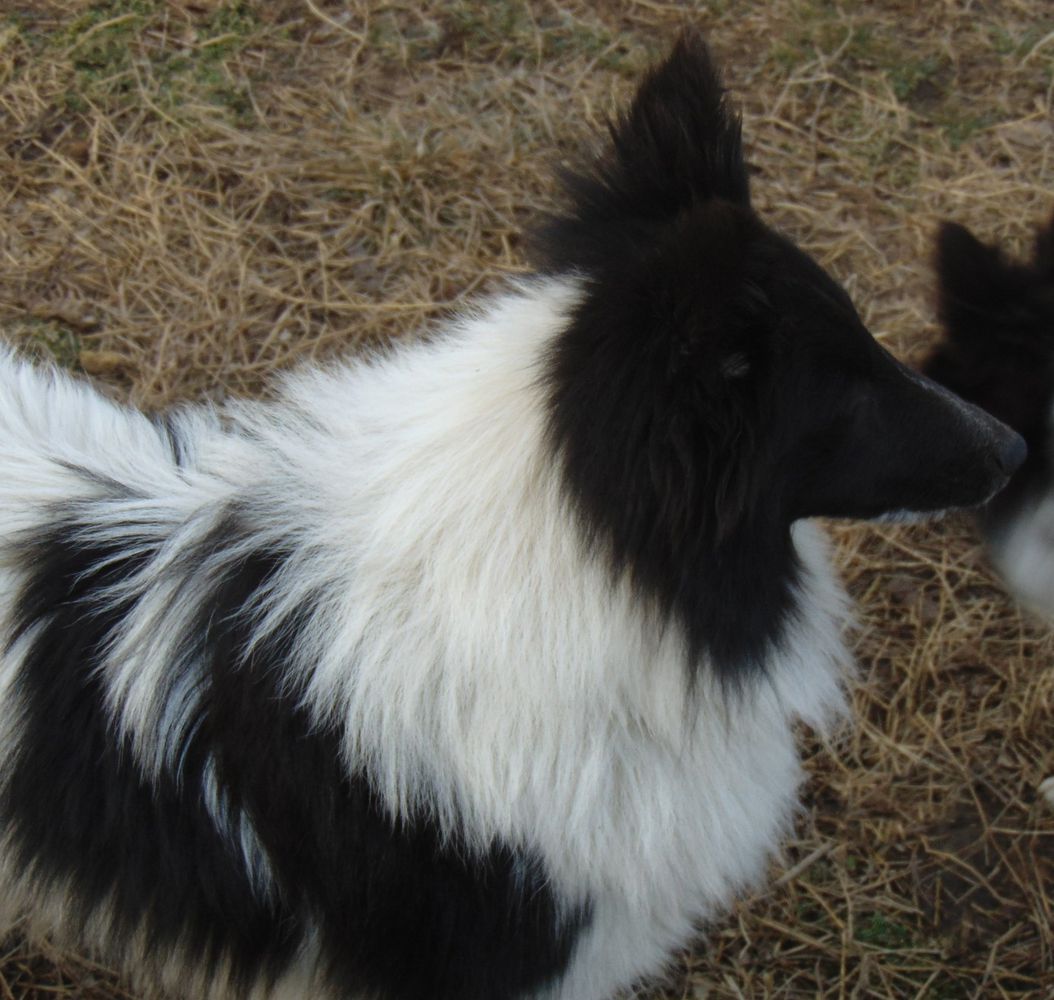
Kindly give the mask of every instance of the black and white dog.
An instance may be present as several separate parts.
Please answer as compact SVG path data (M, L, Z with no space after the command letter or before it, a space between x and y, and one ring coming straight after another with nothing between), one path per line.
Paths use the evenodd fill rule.
M369 361L301 370L283 379L274 400L177 411L158 421L111 403L83 384L4 356L0 370L0 513L4 647L0 680L2 903L31 933L98 949L144 984L185 996L368 997L377 1000L599 1000L650 972L761 873L794 811L800 774L794 720L820 725L842 709L844 599L812 519L937 510L988 501L1025 457L1019 436L900 364L873 341L839 285L752 211L738 125L702 41L688 36L645 80L598 162L568 179L570 207L541 233L539 273L432 336Z
M1031 261L1011 262L996 247L983 244L964 227L946 222L938 236L939 311L947 334L925 363L926 373L1020 432L1027 443L1029 456L1008 487L981 511L981 523L994 561L1011 590L1023 604L1054 620L1054 217L1037 233Z

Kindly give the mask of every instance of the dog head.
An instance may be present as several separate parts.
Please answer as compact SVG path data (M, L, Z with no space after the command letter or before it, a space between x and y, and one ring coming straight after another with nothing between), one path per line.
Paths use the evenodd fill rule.
M760 636L789 604L790 523L810 516L873 517L900 511L927 512L982 503L1003 486L1025 455L1022 439L996 420L899 363L872 338L843 289L803 251L762 221L752 207L739 118L731 111L706 45L689 34L642 83L627 113L612 126L608 146L588 168L565 176L570 206L543 228L536 243L543 272L574 276L583 291L567 328L554 344L547 370L551 432L573 498L591 537L607 543L617 568L626 569L667 607L680 609L699 645L714 647L730 602L741 601L756 609L756 622L740 621L724 652L729 660L751 649L736 646L751 631Z
M633 493L649 482L664 506L702 502L710 505L717 534L725 535L760 506L785 523L808 516L871 517L902 510L925 512L982 503L1001 487L1025 456L1021 440L999 422L902 365L872 338L843 289L803 251L764 223L752 208L738 118L730 110L707 47L691 34L643 82L626 116L612 127L610 146L590 170L566 177L572 208L549 223L540 242L546 269L580 273L586 294L554 361L554 426L565 443L589 426L607 438L582 449L575 461L589 468L603 452L619 448L619 471L608 488ZM692 487L706 482L707 499L700 501Z

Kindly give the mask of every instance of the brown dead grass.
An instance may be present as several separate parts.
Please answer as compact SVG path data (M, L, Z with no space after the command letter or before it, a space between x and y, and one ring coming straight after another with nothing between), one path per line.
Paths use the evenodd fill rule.
M414 333L522 265L518 233L552 198L551 167L597 131L639 71L685 21L706 28L744 112L757 203L845 282L873 330L897 354L915 360L934 336L930 251L936 220L951 216L1015 250L1054 201L1054 12L1037 2L784 0L688 5L657 1L348 4L326 0L105 0L8 0L0 9L0 324L8 337L98 377L113 393L151 407L189 398L259 392L267 373L307 356L320 356ZM1054 811L1037 799L1036 786L1054 771L1054 639L1049 628L1015 611L993 580L970 522L956 518L930 527L834 526L839 562L860 609L857 725L839 747L810 750L806 809L774 882L713 930L651 998L944 998L1054 997ZM31 954L16 942L0 964L0 997L126 998L114 978L79 959Z

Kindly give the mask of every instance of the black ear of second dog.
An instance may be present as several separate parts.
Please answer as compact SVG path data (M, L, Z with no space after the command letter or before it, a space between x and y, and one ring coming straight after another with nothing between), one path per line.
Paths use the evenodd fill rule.
M985 244L966 228L956 223L944 222L938 234L936 264L939 281L938 313L950 340L964 344L995 346L1000 350L1015 346L1054 351L1054 223L1053 219L1037 233L1031 262L1020 262L1009 259L997 246Z
M946 222L941 225L937 240L936 264L939 281L939 316L952 340L987 339L991 334L991 318L1002 311L1010 289L1006 286L1010 268L998 248L984 244L968 229L956 223Z
M534 250L544 270L559 271L603 262L614 253L631 251L660 224L670 221L681 210L703 202L720 199L743 205L749 205L749 179L742 155L741 122L727 100L721 78L706 42L696 32L683 33L669 56L644 78L628 111L610 126L610 140L601 154L584 169L565 171L561 177L569 203L566 210L548 219L534 239Z
M1010 485L990 506L986 517L998 519L1000 511L1015 509L1021 498L1048 484L1052 473L1047 457L1051 432L1051 408L1054 401L1054 218L1037 232L1031 261L1010 260L997 246L985 244L963 226L945 222L938 233L936 263L939 283L938 310L945 337L934 349L922 367L926 374L967 400L978 405L1020 433L1028 443L1029 457Z
M1032 261L1020 262L1008 259L998 247L983 243L962 225L947 222L941 225L937 241L936 264L939 284L938 311L946 336L926 364L927 373L973 401L985 405L985 400L968 394L973 384L989 383L1001 373L1004 381L1041 379L1054 384L1054 375L1048 370L1054 355L1054 219L1037 234ZM951 384L952 376L962 384Z

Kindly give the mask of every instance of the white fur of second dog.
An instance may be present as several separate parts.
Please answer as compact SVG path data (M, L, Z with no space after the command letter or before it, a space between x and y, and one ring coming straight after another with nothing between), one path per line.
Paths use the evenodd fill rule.
M1013 594L1026 607L1049 620L1054 621L1054 494L1046 492L1016 513L989 538L993 561Z
M263 636L304 601L316 610L283 680L319 720L338 722L348 769L365 772L394 817L432 809L446 835L483 848L495 838L536 850L566 907L591 899L592 920L550 1000L593 1000L662 964L665 955L760 877L794 815L801 770L792 727L797 719L823 729L844 710L846 601L816 525L796 523L792 535L801 563L801 613L763 680L729 696L705 670L690 693L683 636L585 550L547 444L541 364L579 294L574 279L541 279L504 295L441 339L401 345L371 360L302 370L285 377L274 400L179 411L170 418L184 455L178 463L160 425L60 373L33 368L7 353L0 361L0 524L8 537L42 528L53 504L84 498L93 541L121 541L126 550L160 541L156 556L120 589L139 601L102 665L116 733L128 736L145 776L177 772L198 697L193 672L174 690L164 676L209 581L238 553L230 548L192 569L198 582L180 587L162 569L215 529L231 501L247 510L256 546L278 546L291 554L256 611L256 633ZM268 892L267 860L247 821L203 787L212 816L239 844L260 892ZM18 647L2 662L0 718L8 718ZM10 609L21 581L5 569L0 604ZM7 760L18 728L9 721L3 734ZM124 487L124 499L112 499L113 481Z

